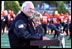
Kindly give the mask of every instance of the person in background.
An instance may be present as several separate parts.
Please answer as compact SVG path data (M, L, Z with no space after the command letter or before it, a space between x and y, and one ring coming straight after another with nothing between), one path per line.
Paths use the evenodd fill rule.
M46 35L47 32L47 25L50 21L50 18L46 11L44 11L44 13L42 15L42 21L41 22L45 32Z
M3 34L6 33L5 28L6 27L7 29L8 25L8 21L7 14L7 10L5 10L4 12L3 10L2 17L2 22L3 26L2 24L3 28ZM5 32L4 33L4 31L5 31Z
M36 31L39 33L44 33L44 30L41 23L42 17L41 13L40 13L37 11L35 11L33 15L33 20L35 24L36 28Z

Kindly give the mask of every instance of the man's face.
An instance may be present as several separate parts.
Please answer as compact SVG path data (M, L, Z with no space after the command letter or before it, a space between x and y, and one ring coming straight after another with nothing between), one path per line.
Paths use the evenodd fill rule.
M7 11L10 13L11 13L11 10Z
M48 13L44 13L44 16L48 15L46 14Z
M34 6L31 4L27 4L27 6L23 9L25 10L23 10L25 14L29 17L31 17L33 15L34 11Z
M63 15L63 13L60 14Z

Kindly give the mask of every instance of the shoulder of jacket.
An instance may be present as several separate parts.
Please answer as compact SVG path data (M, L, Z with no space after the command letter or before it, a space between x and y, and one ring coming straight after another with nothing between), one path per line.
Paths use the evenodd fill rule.
M27 24L27 22L26 24L23 20L19 20L15 23L15 27L22 28L24 28L25 25L26 28Z

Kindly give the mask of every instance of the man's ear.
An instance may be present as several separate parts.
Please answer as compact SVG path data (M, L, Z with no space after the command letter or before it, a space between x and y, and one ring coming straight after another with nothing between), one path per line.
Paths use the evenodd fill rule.
M23 12L25 8L23 6Z

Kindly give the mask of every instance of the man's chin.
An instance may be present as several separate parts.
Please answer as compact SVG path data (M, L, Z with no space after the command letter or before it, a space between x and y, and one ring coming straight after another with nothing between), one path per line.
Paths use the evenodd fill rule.
M28 15L30 17L33 15Z
M27 16L29 17L33 16L31 15Z
M30 14L28 14L27 17L32 17L32 15Z

